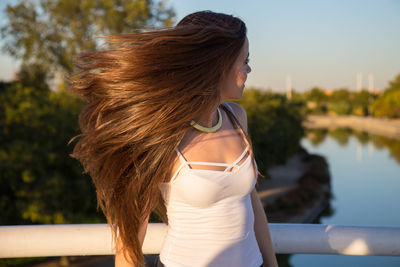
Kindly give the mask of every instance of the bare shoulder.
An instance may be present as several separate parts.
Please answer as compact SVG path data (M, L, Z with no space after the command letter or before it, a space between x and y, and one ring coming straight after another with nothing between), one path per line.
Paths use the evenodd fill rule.
M230 106L231 106L237 116L239 121L243 127L246 132L247 132L248 127L247 126L247 115L245 110L240 104L233 102L225 102Z

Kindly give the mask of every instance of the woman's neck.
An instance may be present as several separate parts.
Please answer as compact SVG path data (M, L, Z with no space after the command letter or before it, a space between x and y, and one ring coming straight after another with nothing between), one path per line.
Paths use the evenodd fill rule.
M211 116L205 117L205 116L194 119L194 121L202 126L210 128L214 126L218 123L219 119L219 116L217 108L215 108L212 113Z

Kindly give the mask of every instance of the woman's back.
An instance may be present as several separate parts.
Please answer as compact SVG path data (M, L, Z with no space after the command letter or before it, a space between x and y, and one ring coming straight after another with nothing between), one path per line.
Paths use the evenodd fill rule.
M254 232L254 216L249 193L253 190L256 182L256 176L251 163L253 159L248 151L249 145L245 142L244 132L239 135L227 137L224 133L222 140L210 138L201 145L197 143L191 147L191 153L202 150L203 157L189 158L189 153L182 154L179 147L176 151L179 159L179 163L170 182L161 184L160 188L167 209L168 221L168 232L164 242L160 256L161 261L168 266L259 266L262 262L262 257L258 247ZM226 153L234 151L238 147L242 148L229 163L222 163ZM226 123L226 132L231 132Z

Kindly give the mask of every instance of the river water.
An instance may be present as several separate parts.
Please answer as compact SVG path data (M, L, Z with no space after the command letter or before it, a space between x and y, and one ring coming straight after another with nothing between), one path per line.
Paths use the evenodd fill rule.
M391 226L400 227L400 141L353 131L346 129L337 129L329 132L325 130L307 130L307 137L301 140L302 146L310 153L324 155L329 165L333 197L330 202L330 214L319 218L318 224L336 224L356 226ZM289 264L294 267L331 266L386 266L400 266L400 257L371 256L328 255L312 254L294 254L289 257Z

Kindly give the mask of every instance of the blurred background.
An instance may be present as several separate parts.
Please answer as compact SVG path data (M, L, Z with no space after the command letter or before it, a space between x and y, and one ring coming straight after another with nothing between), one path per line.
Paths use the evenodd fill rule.
M242 100L231 100L245 107L248 116L249 132L253 141L257 163L261 172L265 174L257 189L270 222L338 224L361 226L400 226L400 216L398 211L400 178L400 2L393 0L373 1L369 0L335 1L258 1L132 0L0 0L0 193L1 225L61 224L78 223L106 223L103 213L96 210L95 190L89 176L84 174L80 163L68 156L74 146L66 143L79 132L78 115L85 102L70 94L63 79L64 75L73 72L72 57L83 51L99 48L102 44L96 37L108 34L127 33L140 29L148 29L173 26L187 14L205 9L239 16L247 24L250 49L250 72ZM325 255L277 254L280 266L400 266L400 257ZM113 266L112 256L98 257L71 257L0 259L0 266ZM157 216L153 215L151 221L158 222Z

